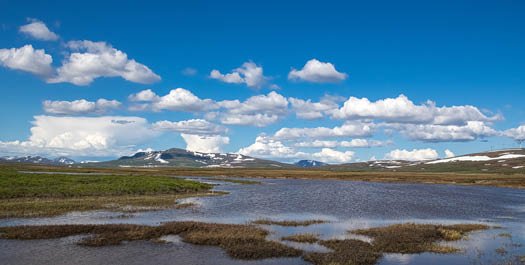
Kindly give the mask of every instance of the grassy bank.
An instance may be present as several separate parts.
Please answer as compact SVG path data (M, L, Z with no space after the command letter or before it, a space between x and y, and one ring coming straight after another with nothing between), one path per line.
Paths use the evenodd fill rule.
M163 176L133 175L78 175L21 173L15 168L2 167L0 171L0 218L21 217L35 217L54 216L73 211L100 210L107 210L131 212L162 209L169 207L176 207L175 200L186 197L212 195L209 191L212 185L176 178Z
M525 174L517 173L513 174L491 173L423 172L384 172L331 170L307 169L251 169L214 168L210 169L202 168L75 168L24 164L4 163L0 163L0 168L8 168L22 170L49 171L83 172L88 173L106 173L132 175L197 176L208 177L227 177L268 178L303 179L317 179L340 180L403 183L445 184L479 186L489 186L513 188L525 188Z

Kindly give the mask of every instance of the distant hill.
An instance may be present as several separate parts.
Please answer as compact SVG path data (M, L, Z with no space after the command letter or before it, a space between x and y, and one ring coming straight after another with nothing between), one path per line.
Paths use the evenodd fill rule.
M61 157L53 159L49 159L44 157L38 156L25 156L23 157L0 157L0 161L16 162L25 163L30 163L48 165L72 165L76 163L75 161L69 158L65 157Z
M220 167L225 168L291 168L296 166L289 164L268 160L259 159L238 154L216 153L208 153L189 151L183 149L173 148L162 151L139 152L131 156L123 156L116 160L93 163L86 163L81 166L88 167L178 167L201 168L216 168Z
M320 161L310 160L301 160L295 163L294 164L294 165L305 168L313 167L324 166L329 164L321 162Z
M362 162L323 166L318 169L335 170L366 171L377 171L422 172L481 172L512 173L525 172L525 149L507 149L502 150L478 153L465 155L449 158L425 161L386 160Z
M119 159L101 162L77 162L66 157L51 159L39 156L9 157L0 157L0 162L16 162L49 165L63 165L81 167L175 167L198 168L310 168L318 170L376 171L421 172L453 172L476 173L492 172L497 173L525 173L525 149L510 149L477 153L442 159L424 161L382 160L331 165L313 160L301 160L294 164L290 164L256 158L238 154L194 152L176 148L160 151L139 152L131 156L124 156Z

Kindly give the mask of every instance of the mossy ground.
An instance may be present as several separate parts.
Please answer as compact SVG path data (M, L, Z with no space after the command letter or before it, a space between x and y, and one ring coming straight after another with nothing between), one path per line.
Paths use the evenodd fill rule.
M175 200L187 197L217 195L223 193L213 193L209 191L213 185L166 176L132 175L76 175L19 173L16 168L0 167L0 218L27 217L44 217L55 216L74 211L103 210L132 212L163 209L170 207L176 207Z

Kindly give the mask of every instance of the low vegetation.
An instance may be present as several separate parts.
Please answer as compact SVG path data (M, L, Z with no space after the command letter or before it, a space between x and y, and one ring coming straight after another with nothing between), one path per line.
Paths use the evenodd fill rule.
M300 226L308 226L314 224L319 224L326 223L329 221L321 220L314 220L294 221L278 221L267 219L262 219L260 220L256 220L252 222L253 224L266 225L290 226L295 226L293 227Z
M314 243L318 241L319 239L319 235L313 234L295 234L289 236L281 237L281 240L285 241L289 241L303 243Z
M435 245L441 241L455 241L461 239L468 233L477 230L483 230L491 227L479 224L468 224L450 225L446 226L442 225L405 223L407 224L398 224L382 227L349 231L351 233L371 237L373 240L372 244L375 250L382 252L393 253L412 254L416 253L429 252L447 253L457 251L457 249Z
M325 253L310 252L306 253L302 251L278 242L267 240L268 230L252 225L202 223L189 221L187 222L173 222L165 223L159 226L150 226L127 224L86 225L60 225L0 227L0 238L24 240L29 239L49 239L77 235L90 235L81 239L77 244L85 246L100 246L117 245L124 241L148 240L157 243L163 243L162 237L168 235L179 235L184 242L199 245L219 246L224 249L229 256L236 259L258 259L282 257L303 257L303 259L317 265L340 264L346 264L369 265L374 264L382 257L383 253L398 253L409 254L425 252L450 253L457 250L451 247L437 245L441 241L450 241L459 239L454 234L445 231L454 231L460 234L462 238L472 231L489 228L488 226L473 224L464 224L454 225L400 224L382 227L349 231L352 233L371 237L374 240L370 243L354 239L346 239L318 240L317 235L301 234L281 238L285 240L310 243L316 242L334 251Z
M175 200L188 197L216 195L223 193L213 193L209 191L213 185L166 176L122 175L76 175L54 174L21 173L15 168L9 168L1 167L0 172L0 218L27 217L45 217L61 215L73 211L104 210L130 212L156 210L171 207L176 207Z
M360 181L404 183L446 184L480 186L490 186L514 188L525 188L525 174L517 172L512 173L508 172L496 173L478 173L446 171L440 172L401 172L345 170L319 169L314 168L310 169L282 169L230 168L171 168L167 167L151 168L81 168L25 164L7 163L0 163L2 170L6 168L21 170L48 171L80 172L91 173L110 173L115 174L138 175L189 176L214 177L259 178L313 179L340 180Z
M509 233L501 233L497 235L500 237L512 238L512 235Z
M443 241L454 241L463 238L468 233L477 230L488 229L488 226L475 224L464 224L445 226L441 225L419 224L406 223L408 224L397 224L389 226L349 231L350 233L372 237L373 241L369 243L354 239L332 240L319 241L320 244L333 250L333 252L323 253L308 253L304 255L304 259L315 264L327 265L332 264L347 264L368 265L375 264L384 253L393 253L412 254L426 252L443 253L453 253L458 249L448 246L439 245L438 242Z
M197 204L193 202L186 202L184 203L176 203L175 206L176 209L180 209L193 208L197 206Z
M189 197L204 196L214 196L224 194L220 192L203 192L201 193L175 194L141 195L98 196L90 196L63 198L30 198L0 199L0 218L20 218L49 217L56 216L76 211L104 210L111 211L120 211L125 213L129 213L159 210L173 207L181 209L181 205L175 203L176 200ZM192 206L190 205L182 205L182 208Z
M162 242L161 237L167 235L179 235L184 242L201 245L219 246L225 250L230 257L240 259L260 259L276 257L298 257L302 255L302 251L273 241L266 241L268 231L251 225L218 224L194 222L170 222L157 227L149 226L126 224L84 225L61 225L39 226L20 226L0 228L1 238L6 239L50 239L75 235L90 234L91 236L82 239L77 244L85 246L99 246L118 245L123 241L149 240L153 242Z
M382 253L375 250L373 246L369 243L354 239L349 239L339 240L336 239L332 240L321 241L318 243L333 250L333 252L323 253L310 252L304 255L303 259L317 265L349 264L356 265L370 265L375 264L382 255Z
M164 176L117 175L73 175L26 173L15 172L8 170L0 170L0 199L6 199L28 197L36 198L53 197L61 198L68 197L91 196L135 195L188 193L197 192L210 189L212 185L202 183L183 179Z

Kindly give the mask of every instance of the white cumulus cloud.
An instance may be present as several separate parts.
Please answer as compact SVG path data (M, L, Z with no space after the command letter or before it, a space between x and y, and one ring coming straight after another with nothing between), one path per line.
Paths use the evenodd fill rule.
M316 59L310 59L304 66L301 70L292 69L288 76L288 80L302 80L306 81L319 83L334 82L339 82L346 79L348 75L345 73L338 72L335 68L334 65L328 62L321 62Z
M157 110L156 111L165 109L174 111L197 112L209 111L210 110L217 109L218 107L217 103L213 100L209 99L201 99L188 90L182 88L178 88L170 91L167 95L160 97L156 98L155 96L152 97L154 101L153 104L153 110Z
M269 158L274 159L278 158L285 159L289 159L304 158L308 156L308 154L302 152L298 152L294 149L290 147L286 146L280 141L272 139L266 136L258 136L253 144L244 148L241 148L237 153L244 155L249 156L260 158Z
M210 78L216 79L226 83L233 83L238 84L245 83L248 87L258 89L260 88L267 82L268 78L263 75L263 67L259 66L252 62L245 62L240 68L233 69L231 73L223 74L218 70L215 69L210 72Z
M114 48L105 42L95 42L87 40L82 41L71 41L67 43L67 47L74 51L63 61L63 65L57 69L58 75L46 80L49 83L69 82L81 86L88 85L95 79L101 77L121 77L128 81L145 84L153 83L162 79L146 66L128 58L127 54Z
M479 121L470 121L465 125L443 125L421 124L395 124L389 125L399 131L403 135L410 140L426 142L442 142L465 141L472 141L482 137L486 137L498 135L500 133L483 122Z
M363 139L353 139L349 141L333 141L323 140L305 141L294 144L294 146L298 147L323 148L323 147L330 148L340 147L351 148L361 148L376 147L389 145L391 141L383 141Z
M39 40L53 41L59 39L58 35L51 31L49 29L44 23L38 20L34 19L28 19L31 23L25 25L20 27L19 31L32 37Z
M257 137L254 143L249 146L240 149L237 153L245 155L259 158L291 160L306 159L313 159L328 163L346 163L351 161L355 153L351 151L342 152L328 148L323 148L320 152L314 153L309 153L298 151L294 148L287 146L280 141L264 135L262 135Z
M157 101L161 98L159 96L150 89L145 89L147 90L143 90L135 94L132 94L127 98L131 101L146 101L150 102L153 101Z
M282 128L275 133L273 137L277 139L284 140L296 140L305 138L310 139L334 138L349 137L366 137L371 135L373 131L375 126L374 124L355 122L342 124L342 126L337 126L333 128L322 127L310 128Z
M331 113L339 108L339 104L337 103L338 97L326 96L322 98L320 102L312 102L310 98L306 100L295 98L290 98L288 99L292 106L294 110L297 117L302 119L309 120L313 120L322 118L326 115Z
M43 103L43 108L45 112L53 114L71 115L76 114L102 114L106 113L109 109L116 109L120 107L121 103L115 100L98 99L98 100L94 102L81 99L82 100L66 101L57 101L45 100Z
M221 147L229 143L229 137L222 136L216 135L212 136L208 136L192 134L181 133L182 137L187 144L186 149L191 151L195 151L209 153L221 153Z
M190 120L186 120L174 122L172 121L159 121L152 124L152 128L156 130L164 131L177 132L189 134L206 135L216 135L228 133L228 129L222 126L211 123L205 120L199 119L192 119Z
M355 154L353 151L347 151L343 152L335 150L328 148L323 148L320 152L314 153L311 155L313 159L318 160L322 162L329 163L346 163L351 162L352 159Z
M382 99L372 102L366 98L362 98L350 97L341 108L333 112L333 117L339 119L347 120L368 119L380 120L388 122L397 123L429 124L444 125L463 125L470 121L483 121L488 122L501 120L502 118L499 114L492 117L488 117L483 114L475 107L467 105L466 106L436 107L435 103L431 101L427 101L427 103L422 105L416 105L404 95L400 95L396 98L390 98Z
M63 155L70 156L99 156L103 157L116 156L129 153L134 150L136 145L144 142L159 134L151 130L149 124L145 119L138 117L114 116L92 117L61 117L40 115L42 116L35 116L31 130L31 135L28 141L0 142L0 152L6 154L21 155L36 154L40 155L57 156Z
M502 134L503 135L518 141L522 141L525 140L525 125L522 125L516 128L513 128L503 131Z
M53 61L51 55L45 53L45 50L41 49L35 49L30 45L26 45L20 48L0 49L0 65L11 69L24 71L28 72L44 77L49 77L53 73L53 69L51 65Z
M451 150L447 149L446 148L445 153L446 158L450 158L455 157L455 155Z
M433 160L438 158L439 156L436 150L428 148L426 149L413 149L412 151L404 150L406 149L401 150L397 149L390 152L385 155L385 159L394 160L407 160L412 161L429 160Z

